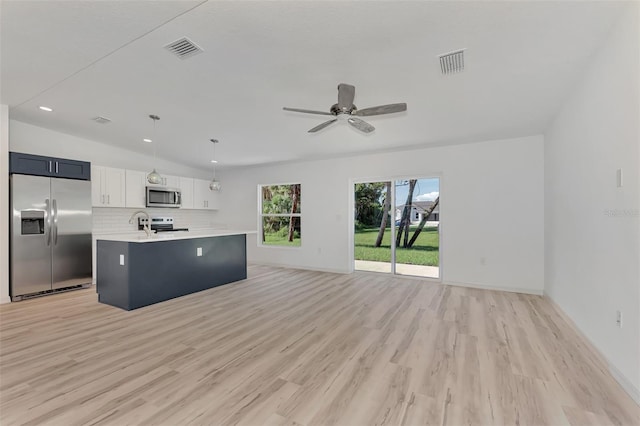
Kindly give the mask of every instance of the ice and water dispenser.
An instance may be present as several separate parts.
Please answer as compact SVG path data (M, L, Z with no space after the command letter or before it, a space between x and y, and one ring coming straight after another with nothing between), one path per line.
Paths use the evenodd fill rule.
M21 210L21 234L23 235L44 234L45 226L44 220L45 220L45 211Z

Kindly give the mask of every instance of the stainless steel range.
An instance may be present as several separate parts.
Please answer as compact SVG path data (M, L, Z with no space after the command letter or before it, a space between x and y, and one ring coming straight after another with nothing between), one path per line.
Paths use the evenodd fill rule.
M189 231L189 228L174 228L174 219L171 217L151 217L151 222L149 225L150 230L155 233L162 232L168 232ZM138 220L138 229L142 230L145 224L148 224L147 218L139 217Z

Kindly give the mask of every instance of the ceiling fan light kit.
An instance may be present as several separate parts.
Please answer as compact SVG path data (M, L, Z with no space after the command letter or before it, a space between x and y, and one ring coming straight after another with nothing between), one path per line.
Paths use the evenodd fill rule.
M406 103L396 103L366 108L359 110L353 103L355 95L355 87L352 85L341 83L337 86L338 92L338 102L330 107L329 112L296 108L283 107L283 110L287 111L304 113L322 115L327 115L337 117L341 115L345 115L349 116L347 122L353 127L366 134L373 132L376 127L355 116L371 116L395 113L406 111L407 107ZM333 118L314 127L307 132L314 133L319 131L338 121L338 118Z

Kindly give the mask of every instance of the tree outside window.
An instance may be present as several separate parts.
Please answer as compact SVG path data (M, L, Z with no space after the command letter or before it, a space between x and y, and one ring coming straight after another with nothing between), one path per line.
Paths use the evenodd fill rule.
M261 224L261 237L262 245L289 246L301 246L301 184L286 184L284 185L265 185L260 187L261 195L261 204L260 208Z

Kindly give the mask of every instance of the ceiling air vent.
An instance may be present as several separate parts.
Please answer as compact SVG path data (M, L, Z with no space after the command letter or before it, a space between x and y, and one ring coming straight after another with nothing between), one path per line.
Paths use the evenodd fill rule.
M185 59L189 57L193 56L204 51L204 50L186 37L184 37L169 44L163 47L168 50L181 59Z
M100 124L107 124L111 122L111 120L105 117L101 116L98 116L91 119L94 121Z
M460 50L440 55L439 55L441 70L444 75L460 72L464 70L464 49Z

